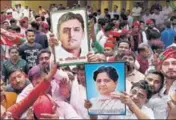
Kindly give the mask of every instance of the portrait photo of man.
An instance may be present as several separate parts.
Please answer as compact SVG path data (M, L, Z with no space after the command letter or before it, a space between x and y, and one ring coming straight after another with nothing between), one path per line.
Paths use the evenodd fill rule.
M58 62L61 64L69 64L80 63L86 62L86 56L88 52L88 40L87 33L86 14L85 10L76 10L74 11L65 11L57 13L54 13L51 15L53 32L57 37L59 44L58 46L55 46L55 54L56 62ZM57 24L56 22L57 20Z

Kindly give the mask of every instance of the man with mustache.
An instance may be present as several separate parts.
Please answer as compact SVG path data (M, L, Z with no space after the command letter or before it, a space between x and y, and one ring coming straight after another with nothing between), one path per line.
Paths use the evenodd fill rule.
M166 96L167 100L171 98L170 97L174 92L176 88L176 47L171 47L167 49L162 53L161 53L159 57L160 61L159 60L159 65L161 69L161 72L164 74L165 78L165 82L164 86L161 91L161 93L165 98Z
M152 96L149 100L149 102L147 104L148 107L152 109L154 113L155 119L166 119L167 117L167 102L165 99L164 101L161 95L160 96L160 91L162 88L164 84L164 76L161 72L155 71L150 71L145 77L145 79L148 83L151 89L153 95Z
M138 82L143 79L144 79L144 75L142 73L135 69L135 62L136 58L134 53L131 51L126 51L122 53L119 57L119 59L124 61L128 63L129 63L130 70L127 72L126 79L133 84L133 83ZM129 89L128 87L127 89Z

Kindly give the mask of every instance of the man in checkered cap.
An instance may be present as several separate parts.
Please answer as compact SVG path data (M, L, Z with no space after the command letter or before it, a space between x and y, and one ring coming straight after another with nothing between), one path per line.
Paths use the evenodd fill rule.
M165 78L165 84L161 91L161 94L162 96L167 98L168 101L171 98L168 96L171 96L176 88L176 47L171 47L167 49L162 53L160 54L159 59L159 66L162 73L164 74Z

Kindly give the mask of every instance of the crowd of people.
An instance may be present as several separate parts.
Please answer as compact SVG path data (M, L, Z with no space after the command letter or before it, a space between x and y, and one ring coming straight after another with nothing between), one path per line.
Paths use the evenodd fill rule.
M89 115L88 110L92 108L92 103L86 98L86 81L84 64L68 66L60 66L59 63L54 63L54 57L53 48L61 44L52 32L50 18L50 12L58 11L68 9L80 8L79 4L75 5L71 8L61 5L51 4L47 11L39 5L38 11L34 11L27 6L24 7L17 3L14 8L8 8L1 12L1 58L1 108L1 119L38 119L42 118L47 119L176 119L176 31L176 8L172 7L169 1L166 1L166 6L162 8L158 2L145 10L137 2L132 10L127 10L123 7L121 11L118 10L118 5L114 5L112 12L106 7L103 12L99 9L94 11L91 6L87 6L88 30L88 36L90 44L90 50L87 56L87 62L92 63L115 62L122 61L126 63L126 91L119 93L112 93L107 96L116 99L127 106L126 111L126 115ZM107 84L101 84L103 88ZM71 39L71 34L68 38Z

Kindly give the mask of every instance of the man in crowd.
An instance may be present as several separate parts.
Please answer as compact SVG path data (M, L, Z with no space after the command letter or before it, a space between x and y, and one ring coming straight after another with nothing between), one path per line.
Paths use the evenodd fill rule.
M129 63L130 71L128 71L126 78L127 80L133 84L133 83L138 82L143 79L144 79L144 75L142 73L135 69L135 62L136 58L134 53L131 51L127 51L125 52L120 55L120 59L118 60L122 60L128 63Z
M40 24L34 21L34 22L31 23L31 26L34 31L35 35L35 41L33 42L40 44L43 48L47 48L48 46L48 40L46 34L43 33L39 30Z
M161 91L161 95L164 96L166 96L167 99L170 99L171 94L172 95L175 90L176 86L176 63L175 65L176 61L176 47L171 47L167 49L161 54L160 54L159 58L160 62L159 60L159 65L161 69L160 69L163 74L164 74L165 78L165 82L164 86Z
M9 48L9 54L10 58L2 64L2 73L3 79L6 84L10 82L6 80L8 79L8 78L13 71L17 69L20 69L26 73L27 73L27 65L26 61L20 58L18 48L14 46L13 46Z
M28 71L32 66L36 65L37 57L37 56L39 52L42 48L43 47L39 44L34 42L35 36L35 32L32 30L28 29L26 32L27 43L23 43L25 44L20 45L19 50L19 52L22 58L27 61L28 67Z
M26 74L21 70L19 70L19 69L14 71L10 74L9 79L9 83L6 87L6 91L10 92L14 92L18 94L21 93L22 90L29 84L30 84L30 81L26 78Z
M148 100L147 106L152 109L154 113L155 119L166 119L167 115L167 101L163 99L161 95L160 94L160 90L163 88L164 84L164 75L160 72L156 71L152 71L150 72L145 76L145 80L149 83L149 85L151 88L152 94L153 94L149 101Z

